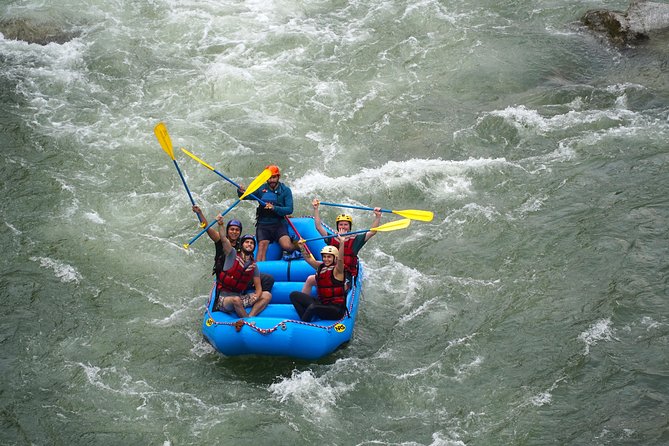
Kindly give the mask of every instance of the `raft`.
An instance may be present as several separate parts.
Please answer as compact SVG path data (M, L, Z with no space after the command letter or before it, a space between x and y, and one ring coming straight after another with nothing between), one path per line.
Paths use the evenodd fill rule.
M258 316L240 319L237 315L213 310L215 298L215 286L213 286L205 309L202 330L205 340L211 344L216 351L226 356L256 355L265 356L279 356L309 360L319 359L332 353L349 342L353 334L363 281L363 267L359 264L359 273L347 295L346 303L348 314L339 320L325 320L315 319L309 323L300 320L289 298L291 291L300 291L308 276L316 272L304 259L283 260L279 244L271 243L267 252L267 259L274 259L258 263L260 271L274 276L275 282L271 291L272 299L270 303ZM321 236L316 229L314 219L310 217L290 218L299 235L298 237L289 225L289 233L293 239L307 239ZM326 244L322 239L306 243L308 248L317 260L321 260L320 251ZM331 229L325 226L328 233L332 233ZM316 291L314 286L312 296Z

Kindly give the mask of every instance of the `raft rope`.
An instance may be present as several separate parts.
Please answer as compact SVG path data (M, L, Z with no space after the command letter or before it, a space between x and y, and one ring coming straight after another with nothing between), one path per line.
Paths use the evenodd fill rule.
M330 326L323 326L299 320L290 319L286 319L278 323L273 327L266 329L260 328L255 325L255 323L247 323L244 319L240 319L234 322L220 322L215 320L209 308L210 308L211 298L206 307L206 312L208 316L207 325L226 325L234 327L238 333L242 326L246 325L257 332L263 334L270 334L279 329L284 330L287 328L286 323L300 324L330 331L337 325L349 317L353 306L353 298L347 308L347 315L339 320L335 321ZM357 286L357 277L350 291L354 296Z
M238 333L244 324L257 332L265 335L270 334L279 329L286 330L286 323L300 324L330 331L337 325L349 317L353 306L353 298L346 309L346 316L332 323L332 325L326 326L317 325L312 323L299 320L290 319L286 319L280 322L273 327L267 329L263 329L256 326L255 323L247 323L244 319L240 319L234 322L220 322L215 320L210 310L211 298L211 292L210 294L210 298L205 308L208 316L207 325L226 325L234 327ZM354 295L358 280L357 276L352 282L352 288L348 291ZM320 224L333 234L337 232L336 231L324 223ZM305 216L301 218L315 218L312 216Z

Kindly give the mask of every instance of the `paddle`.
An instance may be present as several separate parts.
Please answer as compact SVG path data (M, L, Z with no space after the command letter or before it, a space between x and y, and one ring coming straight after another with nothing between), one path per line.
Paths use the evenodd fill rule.
M158 141L162 148L170 157L172 159L175 166L184 186L188 195L192 205L195 205L195 202L188 187L185 179L181 171L175 158L172 144L170 136L164 123L160 122L154 127L154 132L156 136ZM200 227L203 227L204 225L198 214L198 219L200 222Z
M183 148L181 150L190 157L198 162L218 175L226 180L239 189L240 185L235 182L210 165L187 150ZM267 203L253 194L244 194L244 196L250 195L254 199L258 201L263 207Z
M302 239L302 237L299 233L297 229L292 222L288 216L285 216L286 221L287 221L295 233L298 238L298 239ZM304 245L308 255L309 254L313 259L313 255L310 251L307 245Z
M393 210L381 209L381 212L392 213L412 220L427 221L432 221L434 216L433 212L422 210ZM350 205L333 203L323 202L321 200L320 204L323 205L337 207L349 208L365 210L374 210L374 208L368 207Z
M239 185L229 178L204 161L193 154L184 148L180 148L184 153L204 166L220 176L238 188L239 188Z
M263 184L267 181L271 175L270 169L264 169L263 172L254 179L244 193L225 211L220 215L225 216L229 212L243 200L246 196L250 194L256 190ZM188 249L190 245L203 235L212 226L218 222L215 220L207 226L187 243L183 245L185 249Z
M216 223L217 223L217 220L214 220L201 231L187 243L186 243L182 246L186 249L188 249L191 244L193 243L198 239L205 233ZM238 198L227 210L220 214L224 216L242 201Z
M378 226L378 227L361 230L359 230L341 234L335 234L303 240L301 241L306 242L337 237L338 235L345 236L363 233L370 231L385 232L397 230L406 228L410 225L411 221L410 219L401 219Z
M239 189L239 185L206 162L184 148L180 148L184 153L221 177ZM299 239L302 238L297 229L290 220L288 216L285 216L286 221L287 221ZM248 194L247 192L241 196L243 197L249 195L254 199L258 201L263 207L267 204L261 199L252 194ZM307 253L313 257L313 255L310 251L308 247L305 246Z

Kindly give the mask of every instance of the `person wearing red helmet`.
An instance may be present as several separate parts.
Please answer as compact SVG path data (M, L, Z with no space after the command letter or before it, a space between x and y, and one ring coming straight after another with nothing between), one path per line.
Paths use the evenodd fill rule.
M249 199L259 198L264 204L259 203L256 213L256 234L258 241L257 261L265 261L267 248L271 242L278 242L282 249L289 253L295 250L289 235L286 219L293 211L293 198L291 188L280 182L281 172L277 165L270 165L266 167L271 173L270 179L251 195L244 198ZM240 186L238 193L240 197L244 192L245 188Z
M333 237L325 240L327 243L338 248L340 253L343 258L347 277L347 281L354 280L358 272L358 253L368 240L376 234L376 231L367 231L367 232L355 235L345 236L343 245L339 243L338 238ZM351 232L353 221L351 216L346 214L340 214L335 219L337 233L340 234ZM319 211L320 202L317 198L311 202L314 209L314 220L316 228L322 236L329 235L322 224ZM312 275L307 278L302 290L305 293L309 293L315 284L316 275ZM370 228L378 227L381 220L381 208L377 207L373 210L375 217Z
M317 297L315 298L306 293L299 291L292 291L289 297L298 315L302 321L309 322L315 317L328 320L338 320L346 316L346 296L344 262L343 257L336 247L327 244L321 251L323 262L318 261L306 253L303 241L299 241L298 244L306 261L316 270L316 277ZM344 244L344 238L339 236L339 243Z

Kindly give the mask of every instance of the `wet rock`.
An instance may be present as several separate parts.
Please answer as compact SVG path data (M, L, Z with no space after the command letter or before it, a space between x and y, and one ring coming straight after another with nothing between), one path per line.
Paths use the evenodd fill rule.
M607 10L591 10L586 12L582 18L582 22L589 28L596 32L606 35L614 44L631 44L648 39L651 33L655 31L664 31L669 29L669 4L665 3L650 2L645 0L633 0L626 12Z
M62 44L71 40L81 34L77 31L65 30L57 25L48 23L40 23L26 19L10 19L8 20L0 20L0 31L4 36L5 39L18 40L41 45L46 45L50 43L55 43Z

